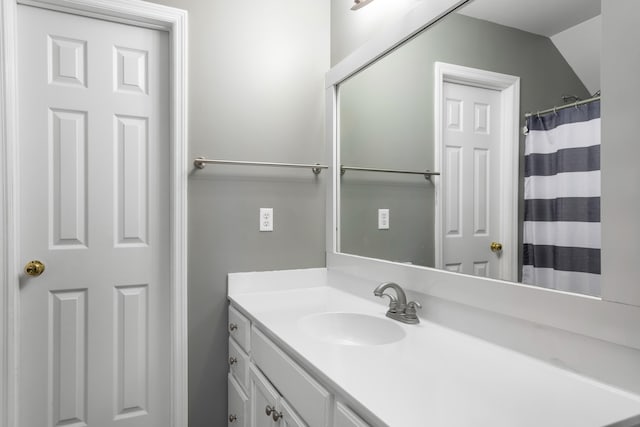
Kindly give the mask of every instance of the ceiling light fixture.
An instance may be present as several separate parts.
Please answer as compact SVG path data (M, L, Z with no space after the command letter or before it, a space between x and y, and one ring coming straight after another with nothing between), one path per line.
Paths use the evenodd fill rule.
M351 10L357 10L365 6L374 0L354 0L355 4L352 6Z

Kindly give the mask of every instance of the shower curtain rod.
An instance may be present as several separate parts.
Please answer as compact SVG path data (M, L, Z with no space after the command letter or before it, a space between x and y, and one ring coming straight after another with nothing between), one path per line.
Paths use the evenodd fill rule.
M525 119L535 115L537 116L550 113L556 112L560 110L585 104L595 101L600 100L601 96L599 95L584 100L576 101L576 102L543 110L533 113L529 112L525 113Z

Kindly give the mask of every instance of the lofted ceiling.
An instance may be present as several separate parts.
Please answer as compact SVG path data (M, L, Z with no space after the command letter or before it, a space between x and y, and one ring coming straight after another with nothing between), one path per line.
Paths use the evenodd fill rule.
M473 0L461 9L460 13L473 17L493 22L544 36L551 37L567 29L575 26L600 14L601 6L601 0Z
M554 44L591 94L600 89L600 58L601 36L601 0L473 0L459 10L461 14L549 37Z

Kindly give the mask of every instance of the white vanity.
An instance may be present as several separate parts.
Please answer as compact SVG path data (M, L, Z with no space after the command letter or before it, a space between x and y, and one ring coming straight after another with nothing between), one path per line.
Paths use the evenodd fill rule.
M318 298L317 288L302 288L312 291L298 300L295 291L292 300L288 295L277 292L264 293L262 287L245 282L243 275L230 275L229 339L228 416L229 426L271 426L278 425L291 427L320 426L363 427L368 425L341 401L341 393L332 388L330 379L326 378L306 359L298 354L269 327L269 322L257 312L274 314L288 312L292 317L280 316L276 323L287 323L290 319L292 325L297 326L297 321L304 313L317 311L307 307ZM298 277L316 285L322 275L315 271ZM292 291L298 282L288 282ZM294 305L283 311L282 308L288 305L287 300ZM243 293L248 288L260 291Z
M229 412L230 426L400 426L606 426L640 414L640 397L423 319L418 325L406 325L385 317L386 301L373 296L373 289L379 283L324 269L307 269L275 272L230 274L229 279L229 362Z

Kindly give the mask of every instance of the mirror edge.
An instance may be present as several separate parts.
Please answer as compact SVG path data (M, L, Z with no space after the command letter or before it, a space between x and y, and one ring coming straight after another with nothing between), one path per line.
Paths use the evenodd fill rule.
M368 41L326 72L325 87L337 86L341 82L371 64L440 19L472 0L431 0L424 4L416 7L408 12L396 25L392 25L385 31L377 34Z
M339 161L338 146L338 87L340 83L394 49L442 17L472 0L439 0L419 6L412 10L392 28L367 42L329 70L325 77L326 97L326 140L327 158L330 162L330 189L327 193L326 254L326 267L330 269L376 281L390 280L399 281L408 289L432 296L547 326L564 330L634 348L640 350L640 335L633 333L634 325L640 324L640 307L635 300L628 303L557 291L528 285L463 275L427 267L409 265L337 252L339 191L339 179L337 173ZM603 280L602 296L609 295L605 288L607 282Z

